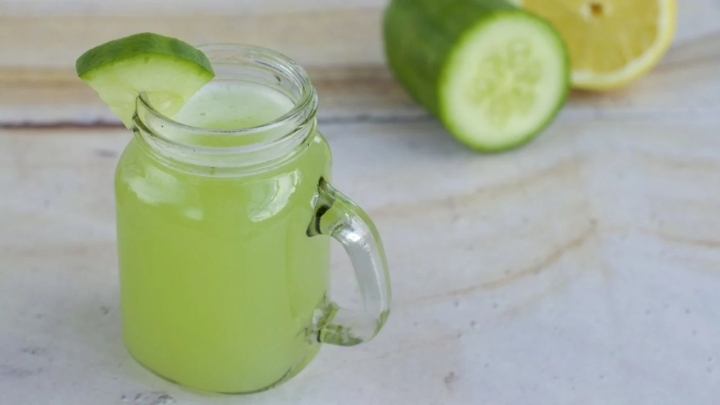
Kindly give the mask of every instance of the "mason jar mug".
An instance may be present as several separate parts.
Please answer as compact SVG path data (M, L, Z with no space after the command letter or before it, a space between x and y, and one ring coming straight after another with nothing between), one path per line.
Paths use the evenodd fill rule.
M385 255L376 228L363 210L331 186L331 151L316 125L317 95L303 68L287 57L264 48L235 45L202 46L217 75L172 118L159 113L151 95L144 93L137 99L132 138L118 162L115 181L119 267L123 337L128 350L138 362L161 377L195 390L222 393L247 393L267 389L292 377L311 361L323 343L349 346L367 341L379 333L389 314L390 286ZM363 301L358 309L341 308L329 299L330 238L342 243L353 264Z

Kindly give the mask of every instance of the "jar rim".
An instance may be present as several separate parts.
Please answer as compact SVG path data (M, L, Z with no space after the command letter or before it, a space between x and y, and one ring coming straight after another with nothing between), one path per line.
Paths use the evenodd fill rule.
M275 129L295 122L298 127L308 120L314 117L317 106L317 98L315 90L306 71L295 61L282 53L260 46L244 44L224 43L198 45L197 47L207 55L214 52L224 52L236 54L247 60L270 67L280 68L287 77L299 88L300 96L297 100L293 100L293 108L282 115L265 123L253 126L231 129L216 129L191 125L176 120L160 112L152 105L146 92L141 92L137 98L136 103L143 108L144 112L151 114L154 118L175 129L188 133L208 135L236 135L255 134ZM136 114L133 120L135 125L142 124L142 118ZM213 63L213 58L208 55L209 60Z
M147 147L165 160L182 162L193 166L224 167L229 168L252 167L277 162L293 154L296 149L305 143L315 126L315 117L317 109L317 94L305 70L292 59L278 52L259 46L240 44L210 44L197 47L206 54L216 72L215 80L254 80L270 87L281 86L293 103L293 107L281 116L258 125L232 129L217 129L195 126L175 120L158 111L152 104L146 93L141 93L136 100L136 111L133 119L134 131ZM229 137L240 141L247 136L254 141L248 143L223 146L211 146L204 144L203 140L214 136Z

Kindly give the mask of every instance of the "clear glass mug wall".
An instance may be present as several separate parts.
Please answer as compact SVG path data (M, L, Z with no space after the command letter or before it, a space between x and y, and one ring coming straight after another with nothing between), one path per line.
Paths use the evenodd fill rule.
M152 95L142 94L137 101L133 137L118 163L115 180L123 336L132 357L159 376L196 390L224 393L244 393L267 389L295 375L314 357L322 343L351 346L371 339L384 324L389 312L390 288L385 256L377 231L365 212L330 186L331 157L328 145L316 128L317 96L304 70L290 59L266 49L244 46L219 45L202 47L216 70L216 78L196 95L175 118L162 116L152 105ZM329 275L329 236L343 244L352 261L364 303L356 310L340 308L328 299Z

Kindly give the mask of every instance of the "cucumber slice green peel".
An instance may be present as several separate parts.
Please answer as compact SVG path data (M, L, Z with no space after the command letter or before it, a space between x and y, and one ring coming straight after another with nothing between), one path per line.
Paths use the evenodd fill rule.
M477 150L489 152L509 149L527 143L550 124L563 105L568 93L570 78L569 58L562 38L547 22L500 0L393 0L385 11L383 34L388 62L397 79L415 100L440 119L448 131L464 144Z
M140 33L108 42L93 48L81 55L76 62L76 70L79 77L93 88L101 98L122 121L126 127L131 128L136 99L141 92L145 92L150 102L160 113L170 116L174 115L195 92L214 77L214 72L206 55L192 46L180 40L152 33Z

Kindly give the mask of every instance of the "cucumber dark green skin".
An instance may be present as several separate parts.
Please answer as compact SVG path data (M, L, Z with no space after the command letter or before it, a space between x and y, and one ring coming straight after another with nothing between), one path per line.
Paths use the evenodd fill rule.
M139 33L104 43L85 52L76 60L76 73L82 78L87 72L91 72L98 67L108 63L112 63L130 57L135 57L140 49L146 54L166 55L175 57L179 54L185 58L212 73L213 69L206 55L201 51L178 39L151 33Z
M515 13L528 15L526 12L502 0L391 0L384 13L383 26L383 36L386 59L395 77L414 100L443 122L448 127L443 118L440 103L439 90L443 80L443 72L447 59L465 32L493 19ZM486 152L494 152L517 147L529 141L550 124L557 114L553 114L537 131L513 144L505 145L500 148L466 144L474 149ZM556 112L562 107L562 101L558 106Z

